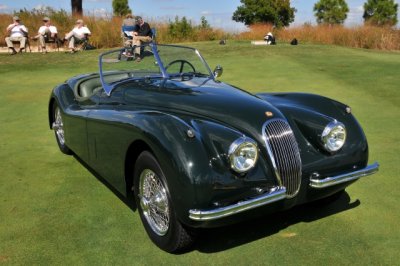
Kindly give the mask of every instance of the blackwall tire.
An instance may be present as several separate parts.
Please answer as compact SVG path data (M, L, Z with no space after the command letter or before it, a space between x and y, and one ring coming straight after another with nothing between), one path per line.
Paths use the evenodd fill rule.
M194 236L178 221L170 195L166 178L159 164L154 156L150 152L144 151L139 156L135 164L134 173L134 194L137 207L143 224L147 233L152 241L162 250L172 253L176 253L184 250L190 247L194 240Z

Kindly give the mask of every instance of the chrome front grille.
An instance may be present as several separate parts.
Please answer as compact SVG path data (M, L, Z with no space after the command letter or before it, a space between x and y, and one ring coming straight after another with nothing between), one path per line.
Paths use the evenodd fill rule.
M302 171L301 168L302 167L299 149L293 132L289 125L285 120L279 119L274 119L266 122L263 127L263 132L266 146L272 162L276 176L280 180L281 184L286 187L288 198L294 197L298 192L300 188Z

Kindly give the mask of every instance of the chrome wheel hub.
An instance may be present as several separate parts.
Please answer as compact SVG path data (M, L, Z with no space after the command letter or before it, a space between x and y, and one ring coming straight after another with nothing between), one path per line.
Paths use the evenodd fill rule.
M60 107L56 107L55 112L55 116L54 120L55 120L52 126L53 130L55 131L57 138L62 146L63 145L65 144L64 130L63 127L63 123L60 109L58 108Z
M169 209L169 204L165 187L157 175L150 169L146 169L141 172L140 178L139 189L139 193L140 205L144 216L147 222L155 233L160 236L162 236L166 234L169 228L169 222L170 218Z

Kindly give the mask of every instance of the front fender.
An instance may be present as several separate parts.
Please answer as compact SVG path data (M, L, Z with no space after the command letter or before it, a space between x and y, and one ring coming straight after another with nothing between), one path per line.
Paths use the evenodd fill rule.
M318 171L322 175L333 175L356 169L361 169L367 166L368 158L368 146L366 137L361 127L355 118L351 113L351 109L346 105L336 101L319 95L300 93L281 93L277 94L258 94L257 96L269 102L279 109L286 117L293 130L300 149L303 166L303 174L305 178L309 178L314 171ZM333 154L326 152L320 144L320 137L323 130L327 124L334 120L340 121L346 126L347 134L347 139L345 144L341 150Z
M71 89L68 85L69 84L65 83L55 87L51 92L48 107L48 113L49 125L50 129L52 129L53 119L53 111L54 103L57 103L60 108L61 108L63 112L74 102L74 98L73 93Z
M180 221L188 225L197 226L194 222L188 218L189 210L195 208L204 209L239 201L244 198L255 196L256 192L255 188L262 188L266 190L277 185L266 159L262 155L256 166L248 173L244 175L237 174L230 169L227 153L232 142L238 138L242 137L243 133L211 121L197 119L183 118L159 112L149 112L131 113L130 124L139 127L137 131L141 133L140 138L149 145L159 162L165 174L173 203ZM194 134L188 134L188 129Z

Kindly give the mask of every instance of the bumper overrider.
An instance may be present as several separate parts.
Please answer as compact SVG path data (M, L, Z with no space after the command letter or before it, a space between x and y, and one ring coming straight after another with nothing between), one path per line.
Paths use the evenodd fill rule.
M262 195L227 206L209 210L203 210L193 209L189 210L189 218L196 221L209 221L219 219L252 209L272 203L287 198L285 187L277 187ZM323 178L324 179L310 178L310 187L317 189L321 189L343 183L356 180L363 177L376 173L379 169L379 165L376 161L375 163L359 170L335 176Z

